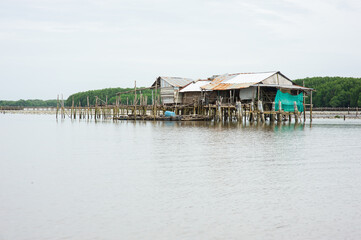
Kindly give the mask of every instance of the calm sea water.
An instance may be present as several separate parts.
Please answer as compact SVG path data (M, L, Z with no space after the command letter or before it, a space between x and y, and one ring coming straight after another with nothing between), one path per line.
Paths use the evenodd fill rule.
M120 122L56 121L54 116L28 115L0 115L0 240L85 239L290 239L361 239L361 120L314 120L313 125L260 125L248 126L233 124L158 122Z

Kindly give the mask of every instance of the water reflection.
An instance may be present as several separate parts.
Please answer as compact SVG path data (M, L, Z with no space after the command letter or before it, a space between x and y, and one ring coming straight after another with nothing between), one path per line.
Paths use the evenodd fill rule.
M150 125L159 127L172 128L185 128L183 127L202 128L222 130L233 129L231 130L240 129L245 129L261 131L274 131L278 132L297 131L303 130L307 127L312 127L311 123L296 122L289 123L291 122L253 122L245 121L247 122L225 121L227 122L207 121L144 121L122 120L110 120L112 119L105 120L83 119L72 120L66 119L60 119L56 122L64 123L70 120L72 124L81 122L85 122L89 124L95 123L96 124L109 124L122 125L143 126Z
M244 122L240 123L236 122L202 122L193 121L185 122L163 121L158 122L149 122L151 125L163 127L179 128L186 127L191 127L213 129L223 130L232 129L232 130L239 129L247 129L252 130L250 129L261 131L295 131L304 130L307 124L301 123L279 123L263 122L265 123L259 122ZM134 122L132 124L140 124Z

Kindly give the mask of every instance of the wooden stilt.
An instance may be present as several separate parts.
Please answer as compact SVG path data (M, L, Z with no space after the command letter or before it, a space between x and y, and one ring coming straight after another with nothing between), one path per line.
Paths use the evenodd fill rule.
M310 103L310 122L312 122L312 110L313 106L312 99L312 92L311 90Z
M95 110L94 115L94 119L97 120L98 116L98 97L96 96Z
M72 101L71 112L70 116L71 114L71 118L73 118L74 106L74 97L72 97Z
M57 102L56 115L56 119L58 119L59 105L59 95L57 95Z
M259 115L260 115L259 117L262 122L265 122L264 110L263 109L263 104L261 100L259 100L258 103L258 107Z
M272 108L270 116L270 121L273 122L275 121L275 102L272 102Z
M252 100L250 108L249 117L249 121L252 122L254 121L254 101Z
M295 123L297 123L298 122L299 114L296 101L294 103L294 111Z
M79 115L79 119L82 119L82 115L81 106L81 102L79 101L78 107Z
M282 113L281 115L282 111L282 105L280 100L278 103L279 110L278 108L277 119L277 121L280 122L282 121Z

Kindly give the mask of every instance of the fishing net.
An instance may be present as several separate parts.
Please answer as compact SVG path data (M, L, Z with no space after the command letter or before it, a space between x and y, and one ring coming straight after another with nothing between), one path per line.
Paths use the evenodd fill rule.
M279 109L279 101L281 101L281 109L285 111L286 112L294 112L294 102L296 102L298 111L301 112L303 112L303 93L301 93L297 95L292 95L288 93L284 93L279 90L278 89L275 99L275 111L278 111Z

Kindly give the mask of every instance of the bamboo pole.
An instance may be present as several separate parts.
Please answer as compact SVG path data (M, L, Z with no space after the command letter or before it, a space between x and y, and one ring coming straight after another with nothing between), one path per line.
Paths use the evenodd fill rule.
M298 110L296 101L294 101L294 113L295 121L297 124L298 120Z
M290 124L292 120L292 116L291 112L288 112L288 118Z
M79 101L78 107L79 115L79 119L82 119L82 115L81 106L81 102Z
M97 120L98 116L97 117L98 112L98 108L97 110L98 106L98 97L96 96L95 110L94 115L94 119Z
M157 102L158 88L158 78L156 81L155 92L155 94L154 99L155 97L154 106L154 121L157 115Z
M310 103L310 122L312 122L312 109L313 105L312 100L312 92L311 90Z
M306 121L306 107L305 100L306 96L305 93L307 92L303 91L303 112L304 124ZM305 87L304 80L303 82L303 87Z
M64 103L63 94L61 94L61 118L64 119L65 118L65 114Z
M254 121L254 101L252 100L250 108L249 117L249 121L252 122Z
M56 119L58 119L59 105L59 95L57 95L57 102L56 115Z
M277 119L278 123L279 122L283 120L280 118L282 118L281 114L282 110L282 104L280 100L279 100L278 104L279 110L278 108Z
M272 102L272 108L270 116L271 115L270 117L270 121L273 122L275 121L275 102Z
M128 110L129 100L127 96L126 112L127 117L129 114Z
M89 120L89 114L91 114L90 111L90 105L89 100L89 96L87 96L87 117Z
M227 116L228 114L227 118L228 116L228 121L232 121L232 115L230 107L230 102L228 105L228 111Z
M246 124L247 118L247 106L249 105L245 105L244 112L244 121ZM248 112L248 114L249 114L249 113Z
M261 121L264 122L265 122L265 118L264 113L263 104L261 100L259 100L258 103L258 108L260 116Z
M72 118L76 119L77 108L75 104L74 106L74 113L73 111L74 117Z
M71 118L73 118L74 108L74 97L72 97L72 101L71 112Z
M242 121L241 105L241 102L237 101L236 104L236 113L237 121L240 122Z
M137 112L136 103L137 96L136 93L136 80L135 82L134 85L135 83L134 88L134 120L136 120L136 110Z

